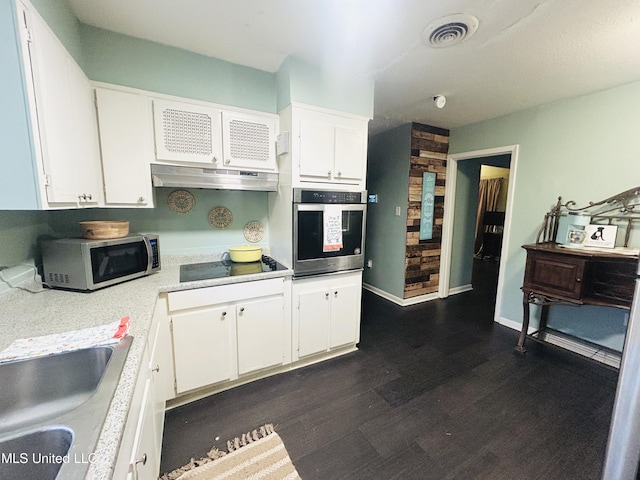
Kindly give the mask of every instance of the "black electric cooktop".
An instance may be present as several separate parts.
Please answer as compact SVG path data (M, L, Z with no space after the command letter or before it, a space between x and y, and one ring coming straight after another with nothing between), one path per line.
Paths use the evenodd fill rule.
M185 264L180 266L180 282L189 282L228 277L240 275L286 270L288 268L279 263L269 256L263 255L261 261L241 263L236 263L228 260L191 264Z

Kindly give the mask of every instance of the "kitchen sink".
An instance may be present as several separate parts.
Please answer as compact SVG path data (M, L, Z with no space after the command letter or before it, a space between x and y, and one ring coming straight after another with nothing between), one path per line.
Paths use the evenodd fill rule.
M11 478L84 480L91 463L100 456L96 447L123 370L133 338L129 336L112 345L102 346L0 364L0 479Z
M77 407L90 398L95 392L107 367L113 351L112 347L97 347L0 364L0 384L11 388L4 388L0 400L0 432L17 429L29 424L52 418Z
M66 460L73 440L73 432L66 427L56 426L23 434L0 442L0 450L2 457L2 478L51 480L55 479Z

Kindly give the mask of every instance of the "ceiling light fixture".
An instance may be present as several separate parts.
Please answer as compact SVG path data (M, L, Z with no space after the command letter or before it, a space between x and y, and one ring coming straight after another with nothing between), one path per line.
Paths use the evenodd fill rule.
M472 36L477 30L479 23L477 18L470 15L457 14L444 17L437 20L428 25L424 30L421 38L423 44L438 48L450 47L462 43Z
M433 100L437 108L440 109L444 108L444 107L446 103L446 97L442 95L437 95L433 97Z

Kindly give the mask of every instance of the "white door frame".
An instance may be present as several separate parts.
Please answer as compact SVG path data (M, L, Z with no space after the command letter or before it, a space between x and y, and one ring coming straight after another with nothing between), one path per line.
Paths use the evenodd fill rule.
M497 288L496 305L494 316L494 321L499 322L501 315L501 310L504 281L504 272L506 263L504 254L509 241L511 219L514 195L513 191L515 184L518 161L518 144L449 155L447 159L447 164L445 188L444 214L442 236L440 274L438 296L443 299L449 296L449 289L452 248L454 211L455 204L456 182L459 161L506 154L511 155L507 202L505 213L505 221L503 231L503 238Z

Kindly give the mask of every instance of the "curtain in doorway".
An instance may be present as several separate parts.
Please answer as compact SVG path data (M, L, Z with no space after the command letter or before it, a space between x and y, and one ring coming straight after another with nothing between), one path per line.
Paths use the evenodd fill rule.
M478 207L476 221L475 244L474 252L478 256L482 250L482 243L483 233L485 232L484 219L484 213L487 211L495 211L503 182L503 178L480 179Z

